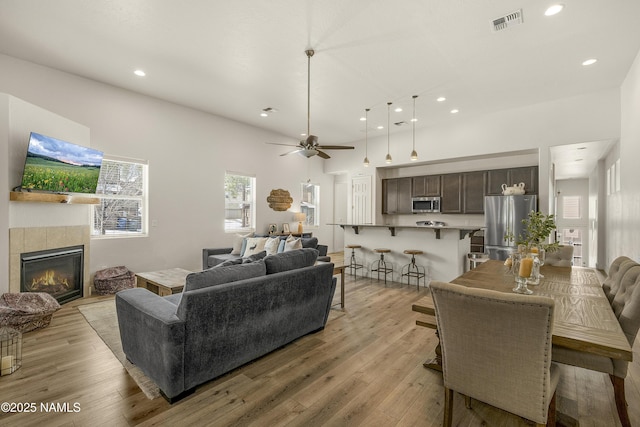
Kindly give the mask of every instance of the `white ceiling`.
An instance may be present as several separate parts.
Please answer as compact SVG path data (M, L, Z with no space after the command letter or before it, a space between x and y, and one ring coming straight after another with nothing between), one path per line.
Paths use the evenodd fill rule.
M393 113L392 122L411 120L411 95L417 95L418 126L457 120L470 116L620 86L640 46L640 1L562 0L566 8L554 17L543 16L552 0L322 0L220 1L208 0L93 0L0 0L0 51L5 54L278 132L284 136L299 139L307 125L307 47L317 51L311 62L311 133L319 136L321 144L343 144L363 139L363 110L370 107L370 126L386 125L386 102L405 108L403 113ZM492 31L491 20L522 8L524 23L499 32ZM279 111L265 118L259 115L262 109L270 107ZM598 63L586 68L580 64L587 58L598 58ZM147 76L141 79L132 73L137 67L146 70ZM445 102L435 102L438 95L447 97ZM455 115L449 113L454 107L461 111Z

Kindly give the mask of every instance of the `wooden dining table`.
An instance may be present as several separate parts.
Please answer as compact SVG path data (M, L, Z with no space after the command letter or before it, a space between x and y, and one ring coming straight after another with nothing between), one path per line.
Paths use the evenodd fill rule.
M554 300L554 325L552 339L553 347L563 347L581 352L595 354L621 360L632 361L632 349L605 295L597 272L591 268L573 267L555 267L543 265L540 271L543 275L539 285L528 285L535 295L548 296ZM505 292L513 292L516 280L502 261L489 260L450 282L469 287L489 289ZM430 294L412 306L413 311L435 316L432 299ZM425 366L441 370L441 353L437 347L435 360L427 361ZM436 328L435 320L417 320L418 325Z

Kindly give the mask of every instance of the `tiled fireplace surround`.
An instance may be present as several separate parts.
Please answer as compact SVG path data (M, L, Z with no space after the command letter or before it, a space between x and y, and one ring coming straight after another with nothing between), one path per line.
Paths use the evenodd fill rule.
M83 296L89 296L90 282L90 269L89 265L90 259L89 253L90 243L90 230L89 226L59 226L55 227L42 227L10 228L9 233L10 263L9 268L9 292L20 292L20 277L21 271L20 254L27 252L31 252L80 245L84 245L84 261Z

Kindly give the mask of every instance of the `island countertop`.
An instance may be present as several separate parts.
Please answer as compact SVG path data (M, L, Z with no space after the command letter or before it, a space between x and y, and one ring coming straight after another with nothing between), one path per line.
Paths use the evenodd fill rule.
M355 234L359 234L361 228L388 228L392 236L396 236L396 229L422 229L433 230L436 234L436 239L440 239L440 230L459 230L460 234L460 239L463 239L467 234L471 234L477 231L484 229L484 227L467 225L404 225L382 224L360 224L338 223L330 223L326 225L335 225L343 228L350 227L354 230Z

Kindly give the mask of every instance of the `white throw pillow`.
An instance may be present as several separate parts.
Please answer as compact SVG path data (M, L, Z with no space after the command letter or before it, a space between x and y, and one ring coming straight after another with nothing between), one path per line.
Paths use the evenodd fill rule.
M240 255L244 238L249 238L252 234L253 233L249 233L245 235L236 234L234 237L233 245L231 254L236 255Z
M302 249L302 243L301 238L294 238L291 234L287 239L285 243L285 246L283 252L285 252L298 249Z
M245 258L248 257L256 253L264 251L265 244L268 238L247 238L246 243L246 247L244 252L241 257Z
M273 255L277 253L279 244L281 239L278 237L275 237L271 238L267 238L267 240L264 246L264 250L266 251L267 255Z

